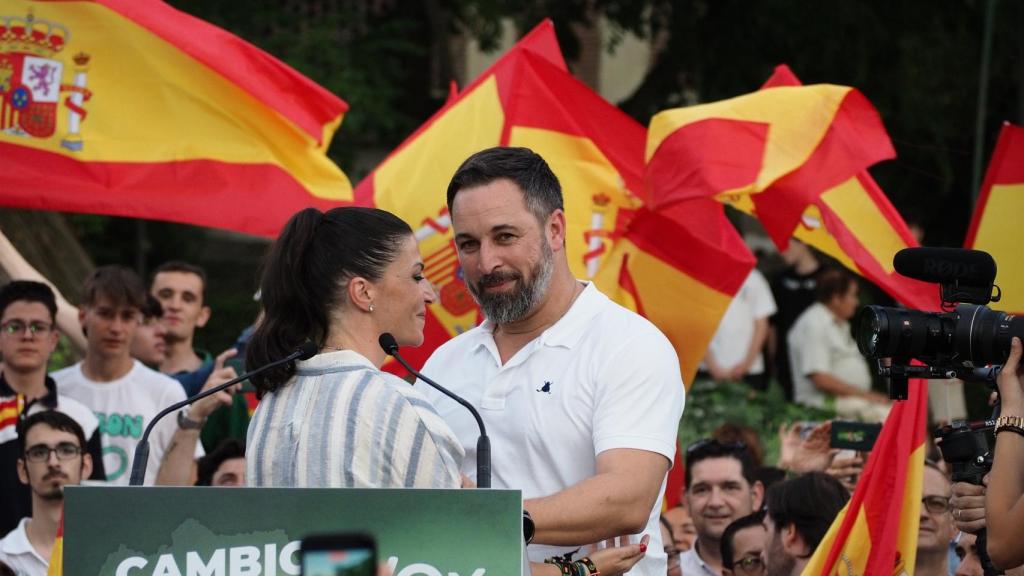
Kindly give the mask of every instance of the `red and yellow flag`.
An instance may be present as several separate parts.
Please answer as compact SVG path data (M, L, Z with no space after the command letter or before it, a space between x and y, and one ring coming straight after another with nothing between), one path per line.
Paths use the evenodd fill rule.
M895 403L886 420L851 499L837 517L802 573L806 576L858 574L887 575L913 574L915 565L925 456L925 437L927 426L927 381L911 380L908 400Z
M272 236L295 211L308 205L327 207L352 200L351 186L343 172L325 155L327 147L348 106L343 101L268 54L230 34L156 0L10 1L0 7L0 205L36 209L87 212L168 220Z
M539 25L463 91L452 98L355 188L356 203L390 210L414 226L424 254L427 276L439 289L440 297L428 315L425 345L409 352L410 363L421 364L441 342L478 324L478 309L462 282L457 256L451 238L450 219L445 207L445 189L460 162L479 150L500 145L529 147L545 158L562 183L568 226L567 252L571 269L578 278L593 280L605 294L648 317L667 334L679 350L685 382L689 382L724 310L746 271L718 274L732 258L726 250L706 251L715 239L700 237L674 216L645 209L643 195L645 129L570 75L561 54L550 20Z
M63 548L64 516L62 511L61 518L58 530L51 554L48 566L47 576L62 576L63 572Z
M1024 314L1024 267L1021 263L1020 252L1024 239L1018 219L1024 212L1024 127L1004 123L988 169L965 242L965 247L986 251L992 255L997 264L996 282L1002 290L1002 300L996 305L999 309Z
M920 309L938 310L938 289L933 285L910 279L895 273L892 264L895 253L904 248L919 246L917 242L901 217L865 168L850 178L834 186L821 188L828 180L818 183L819 193L804 209L798 225L791 235L836 259L851 270L866 278L906 305ZM802 85L787 66L780 64L762 89ZM776 207L772 202L757 203L756 216L764 221L772 221ZM827 161L833 144L825 138L813 155ZM815 172L821 169L809 163L801 168L799 177L814 181L818 178ZM778 236L772 235L781 248L786 246L778 240L789 241L780 234L786 230L782 227ZM854 132L859 129L855 121L843 128ZM784 190L784 182L775 187L775 191ZM875 123L872 118L867 126L874 127Z

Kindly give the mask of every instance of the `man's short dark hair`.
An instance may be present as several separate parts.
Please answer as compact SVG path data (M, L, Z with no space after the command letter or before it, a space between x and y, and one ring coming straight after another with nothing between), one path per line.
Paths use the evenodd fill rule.
M518 147L494 147L475 153L463 162L454 175L447 189L447 204L449 212L451 212L455 196L462 189L486 185L500 179L508 179L515 183L523 193L526 206L542 224L557 209L564 210L563 196L559 181L543 158L528 148Z
M153 273L150 283L151 287L157 275L164 272L177 272L194 274L200 278L202 287L201 297L205 297L205 290L207 283L207 274L204 268L194 264L178 260L173 260L164 263L157 267Z
M211 486L217 469L227 460L245 457L245 445L239 440L233 438L229 438L224 440L209 454L199 459L197 466L197 477L196 486Z
M27 449L26 440L28 432L37 425L44 424L56 430L68 432L77 437L79 447L84 453L87 443L83 429L75 420L66 414L57 410L42 410L20 419L17 425L18 447L19 457L23 458Z
M767 513L778 531L792 523L810 550L816 549L837 515L845 505L850 496L846 488L835 478L822 472L809 472L774 485L769 488L766 495Z
M688 447L685 456L685 466L684 473L686 490L691 489L692 471L694 466L703 460L717 458L732 458L737 460L741 466L742 475L751 486L754 480L754 466L749 450L743 442L723 442L713 438L696 441Z
M56 321L57 306L54 292L47 284L35 281L21 280L14 280L0 288L0 317L12 303L19 301L36 302L43 304L50 313L52 322Z
M720 547L723 567L733 570L736 561L734 545L734 538L737 532L749 527L762 525L764 517L764 511L758 511L735 520L728 525L721 536Z
M150 294L146 294L146 301L141 311L145 321L162 318L163 314L163 308L160 302Z
M824 270L818 275L816 293L818 302L827 303L836 297L840 297L845 295L849 292L850 288L856 281L850 273L838 268L829 268Z
M83 305L88 306L97 304L100 298L107 298L114 306L126 306L142 310L146 301L146 291L141 279L135 272L126 267L118 265L109 265L97 268L87 279L85 284Z

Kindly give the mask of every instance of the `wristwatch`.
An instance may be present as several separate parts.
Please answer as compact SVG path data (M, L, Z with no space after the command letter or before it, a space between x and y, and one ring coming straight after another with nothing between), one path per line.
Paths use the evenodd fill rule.
M204 422L195 420L189 417L188 412L188 407L187 407L180 410L177 414L177 422L180 429L187 430L197 430L203 428Z
M1019 428L1024 428L1024 417L1018 416L999 416L996 420L994 431L997 432L1004 426L1011 426Z
M525 508L523 511L523 526L524 540L526 544L530 544L532 542L535 532L535 525L531 515Z

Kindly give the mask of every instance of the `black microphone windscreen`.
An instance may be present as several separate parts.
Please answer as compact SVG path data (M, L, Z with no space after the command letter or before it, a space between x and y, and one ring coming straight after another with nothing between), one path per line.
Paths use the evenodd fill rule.
M945 284L958 280L961 285L982 286L991 286L996 276L996 263L990 255L984 251L952 248L907 248L896 253L893 262L894 269L903 276L926 282Z
M295 350L301 354L296 358L299 360L307 360L311 358L316 355L318 348L314 342L310 341L306 341Z
M389 355L393 355L398 350L399 346L396 340L392 334L385 332L379 336L379 344L384 351Z

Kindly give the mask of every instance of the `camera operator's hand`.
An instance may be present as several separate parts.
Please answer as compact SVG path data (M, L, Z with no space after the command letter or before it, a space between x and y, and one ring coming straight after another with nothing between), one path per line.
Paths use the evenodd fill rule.
M952 497L950 501L951 512L957 528L964 532L975 534L986 526L984 508L986 487L963 482L957 482L952 485ZM987 482L987 476L984 481Z
M1024 392L1021 379L1022 373L1020 362L1022 351L1022 345L1019 338L1014 337L1011 342L1010 354L999 375L997 381L1002 411L1004 415L1024 416Z

